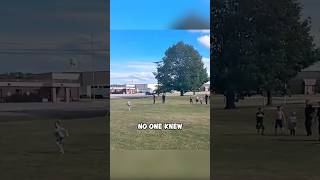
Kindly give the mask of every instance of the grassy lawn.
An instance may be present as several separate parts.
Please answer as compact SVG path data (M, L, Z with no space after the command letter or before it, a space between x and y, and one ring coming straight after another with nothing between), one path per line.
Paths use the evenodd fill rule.
M304 99L301 99L300 103L286 104L284 108L287 114L293 111L297 113L298 120L297 133L296 137L284 136L274 136L274 121L276 116L275 107L265 107L265 116L266 136L257 135L255 128L255 115L259 102L256 106L253 100L245 100L239 103L238 109L232 110L223 110L221 100L213 100L213 105L211 108L213 112L213 117L214 129L212 129L214 136L214 147L211 152L215 162L211 164L214 179L219 180L272 180L316 180L320 179L320 173L319 168L320 158L319 154L320 148L320 143L318 140L318 132L315 126L313 130L314 136L306 138L304 128ZM275 101L276 104L280 104L280 101Z
M19 180L21 179L40 180L44 179L49 180L71 180L90 179L97 180L106 179L106 172L108 172L107 150L107 122L105 117L92 117L76 118L68 117L62 120L63 124L70 132L70 137L65 140L65 155L59 154L55 143L55 138L53 134L53 124L57 119L52 117L38 116L39 114L34 115L26 114L0 112L0 153L1 157L0 162L0 180ZM77 116L82 117L79 113Z
M209 123L210 119L209 110L209 105L201 104L189 104L189 96L180 97L178 96L168 96L165 104L162 104L159 99L156 104L153 104L152 97L132 99L129 100L132 105L131 111L128 111L127 103L128 99L111 99L111 149L114 150L180 150L195 150L199 149L204 150L208 150L210 145L210 130ZM183 123L183 130L137 130L137 123Z

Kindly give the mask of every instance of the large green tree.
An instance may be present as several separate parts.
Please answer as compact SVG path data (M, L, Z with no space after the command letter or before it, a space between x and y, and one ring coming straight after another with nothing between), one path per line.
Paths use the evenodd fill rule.
M212 70L215 76L214 86L217 90L225 93L227 101L226 108L235 108L234 100L235 93L239 93L252 90L267 92L268 98L268 104L272 104L272 93L277 90L284 90L286 82L297 74L301 69L306 67L317 61L316 51L310 31L310 19L305 20L301 18L301 5L295 0L241 0L236 10L231 12L223 11L223 43L221 59L214 59Z
M166 50L165 55L162 60L158 65L157 70L154 74L156 79L158 80L160 91L165 92L169 92L173 90L179 91L182 97L186 92L191 91L195 92L205 83L209 80L206 68L204 66L201 56L197 50L195 50L193 46L186 44L182 42L178 42Z

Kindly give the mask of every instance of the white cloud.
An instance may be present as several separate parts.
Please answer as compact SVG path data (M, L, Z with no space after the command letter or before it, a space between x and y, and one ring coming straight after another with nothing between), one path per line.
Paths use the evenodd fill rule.
M126 65L128 68L132 68L140 70L148 70L155 69L156 66L155 63L149 62L144 62L134 61L136 62L131 62Z
M112 72L110 73L111 77L111 83L114 84L122 84L139 83L154 83L155 81L155 80L154 76L152 72Z
M155 83L157 82L154 76L153 72L157 71L156 70L156 66L155 64L151 62L139 61L131 61L126 64L116 63L111 65L111 84L121 84L142 83ZM210 58L203 57L202 60L207 70L207 72L210 76Z
M194 33L208 34L210 33L210 29L203 29L201 30L189 30L189 32Z
M209 49L210 49L210 35L204 35L202 36L201 36L197 39L199 43L203 45L205 47Z
M156 66L155 64L151 62L139 61L129 61L129 62L125 64L121 63L113 63L111 66L111 74L110 72L111 78L111 83L114 84L120 84L141 83L155 83L156 81L153 74L156 70Z
M206 67L208 75L210 75L210 58L203 57L202 60L204 64L205 68Z

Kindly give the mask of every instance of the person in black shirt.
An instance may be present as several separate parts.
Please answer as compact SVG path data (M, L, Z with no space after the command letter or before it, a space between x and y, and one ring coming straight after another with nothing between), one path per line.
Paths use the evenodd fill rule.
M319 105L317 109L317 113L318 125L319 141L320 141L320 102L318 102L318 106Z
M209 97L206 93L205 98L205 103L208 104L208 99Z
M257 133L260 133L260 128L261 130L261 134L264 135L264 130L265 128L263 123L264 117L264 111L263 113L262 108L258 108L258 112L256 114L256 125Z
M164 93L163 92L162 99L162 103L165 103L166 97Z
M305 127L307 135L307 136L311 136L312 134L312 121L313 117L314 109L311 104L310 105L307 101L305 109Z
M156 97L154 93L153 95L153 103L154 105L156 101Z

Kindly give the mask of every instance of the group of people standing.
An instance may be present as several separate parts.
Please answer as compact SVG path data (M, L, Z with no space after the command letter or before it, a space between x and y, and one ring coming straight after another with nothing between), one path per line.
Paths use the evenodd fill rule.
M282 106L277 106L276 113L276 118L274 124L275 131L275 135L279 134L278 133L278 129L282 130L281 131L281 134L283 134L286 127L291 136L295 136L296 132L297 123L297 119L296 112L291 112L289 118L287 118ZM314 108L307 100L306 104L304 112L305 112L305 129L307 137L312 135L312 128L315 121L318 120L319 141L320 139L320 107ZM263 124L265 114L264 113L262 109L263 108L258 108L258 110L256 113L256 127L257 133L261 133L263 136L265 128L264 123ZM319 104L320 105L320 101Z
M206 94L205 95L204 97L200 96L201 97L197 96L196 95L195 100L196 104L200 103L201 104L206 103L204 104L208 104L208 102L210 98L210 96ZM193 102L193 98L191 95L189 99L190 104L193 104L194 100Z
M190 104L193 104L194 103L193 98L195 98L195 103L198 104L198 103L203 104L203 103L207 104L209 103L210 95L206 94L204 95L206 96L195 96L197 97L190 96L189 100ZM166 95L163 93L161 97L162 101L162 103L165 103L166 101ZM155 104L157 99L156 95L154 93L153 95L153 104Z
M162 103L164 104L166 100L166 95L163 93L161 97L162 99ZM153 94L153 104L157 103L156 102L156 98L157 99L155 94Z

